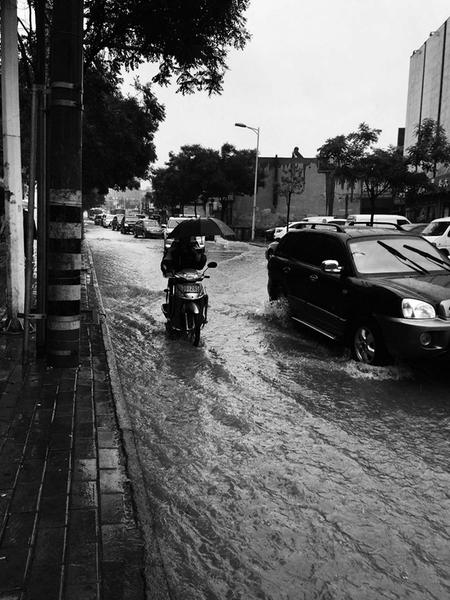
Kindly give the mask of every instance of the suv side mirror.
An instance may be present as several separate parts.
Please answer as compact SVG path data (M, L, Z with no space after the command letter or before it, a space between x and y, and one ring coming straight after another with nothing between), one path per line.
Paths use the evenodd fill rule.
M344 268L338 264L340 263L336 260L324 260L321 264L321 270L327 273L333 273L338 274L342 273L343 269Z
M215 262L209 262L207 265L208 268L215 268L217 267L217 263Z

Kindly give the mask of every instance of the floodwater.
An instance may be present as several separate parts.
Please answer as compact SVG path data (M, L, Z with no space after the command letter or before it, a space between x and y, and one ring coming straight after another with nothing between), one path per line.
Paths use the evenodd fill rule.
M87 238L91 248L122 381L133 424L156 521L157 534L173 600L378 600L382 599L443 600L450 598L450 415L448 360L428 369L403 365L381 368L362 366L350 359L348 351L289 323L282 307L267 303L264 248L237 242L207 243L208 259L219 262L206 281L210 298L209 322L202 333L200 348L193 348L184 339L168 339L161 310L165 281L159 270L163 241L137 239L97 227L87 226Z

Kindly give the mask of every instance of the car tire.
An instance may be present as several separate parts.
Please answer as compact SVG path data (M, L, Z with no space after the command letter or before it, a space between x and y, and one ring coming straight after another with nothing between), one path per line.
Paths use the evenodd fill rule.
M367 318L359 321L353 326L351 337L351 348L353 357L356 361L375 366L382 366L388 364L391 359L385 345L381 331L378 325L373 319Z
M285 291L280 285L272 284L268 283L268 290L269 300L271 301L275 301L288 298L285 292Z

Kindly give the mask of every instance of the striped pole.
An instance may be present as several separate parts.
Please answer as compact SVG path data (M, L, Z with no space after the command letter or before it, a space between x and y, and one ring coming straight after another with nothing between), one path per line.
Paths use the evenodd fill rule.
M80 319L81 289L80 283L81 263L81 232L82 210L81 175L82 80L82 0L54 0L53 11L50 65L51 90L49 112L50 119L48 159L47 244L47 301L46 354L48 365L56 367L76 367L79 363Z

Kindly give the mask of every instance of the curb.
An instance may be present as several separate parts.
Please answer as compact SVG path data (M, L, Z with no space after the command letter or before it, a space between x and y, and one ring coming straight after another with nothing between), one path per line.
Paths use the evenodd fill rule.
M124 395L105 312L96 274L91 250L86 240L83 241L83 248L91 275L91 280L95 293L96 302L98 307L98 314L104 345L112 393L126 462L126 466L131 482L132 495L137 511L137 517L142 531L145 544L145 572L146 594L147 600L170 600L171 596L168 579L155 529L150 500L146 491L147 487L143 467L138 453L128 408Z

